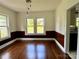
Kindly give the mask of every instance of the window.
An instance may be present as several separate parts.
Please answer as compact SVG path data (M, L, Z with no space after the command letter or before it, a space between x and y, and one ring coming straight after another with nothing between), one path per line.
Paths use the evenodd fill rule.
M34 19L27 19L27 33L34 33Z
M45 26L44 22L44 18L39 18L35 19L31 18L28 18L27 21L27 33L30 34L35 34L33 33L39 34L43 34L44 32L44 24Z
M37 33L44 33L44 18L37 18Z
M7 16L0 15L0 38L4 38L9 36L8 29L8 27Z
M76 18L76 26L79 27L79 18Z

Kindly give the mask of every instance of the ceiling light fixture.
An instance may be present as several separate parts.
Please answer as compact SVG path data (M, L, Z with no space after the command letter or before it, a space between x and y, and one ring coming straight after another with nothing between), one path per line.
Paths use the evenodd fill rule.
M33 1L29 0L26 0L26 5L27 3L26 7L27 5L27 13L26 11L27 17L31 8L31 2Z

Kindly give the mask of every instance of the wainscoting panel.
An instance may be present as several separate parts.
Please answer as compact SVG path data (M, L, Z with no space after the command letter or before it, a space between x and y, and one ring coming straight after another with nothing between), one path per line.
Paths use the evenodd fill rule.
M60 34L62 33L55 32L55 37L58 42L64 47L64 35Z
M14 31L16 32L11 32L11 38L5 39L7 40L0 41L0 45L2 45L8 42L17 38L55 38L64 48L64 35L62 35L62 34L55 31L46 31L46 34L44 35L25 35L25 31Z

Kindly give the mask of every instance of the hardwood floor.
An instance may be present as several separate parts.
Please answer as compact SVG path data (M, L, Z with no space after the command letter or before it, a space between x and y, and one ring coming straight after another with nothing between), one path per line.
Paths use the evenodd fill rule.
M33 41L17 41L15 42L10 46L6 49L2 49L4 50L0 53L1 58L0 59L70 59L68 55L62 52L58 47L54 41L47 41L49 40L45 41L39 40L40 41L35 40Z

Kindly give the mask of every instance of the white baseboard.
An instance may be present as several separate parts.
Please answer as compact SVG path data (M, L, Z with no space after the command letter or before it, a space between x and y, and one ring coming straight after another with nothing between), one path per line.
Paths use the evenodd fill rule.
M54 40L54 38L15 38L18 40Z
M60 43L55 39L55 41L56 43L63 52L66 53L66 51L65 51L64 47L62 47Z
M15 39L11 41L0 46L0 50L1 49L11 44L17 40L18 39Z

